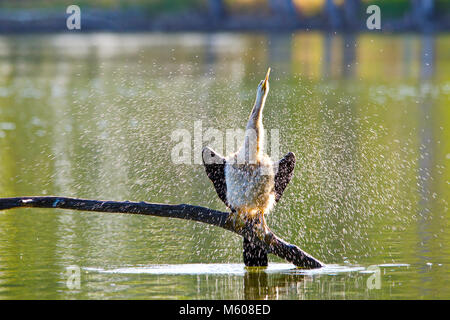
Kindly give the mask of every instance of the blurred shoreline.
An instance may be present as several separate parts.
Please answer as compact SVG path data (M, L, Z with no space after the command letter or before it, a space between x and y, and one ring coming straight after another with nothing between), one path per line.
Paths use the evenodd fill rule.
M287 18L282 16L270 16L262 14L233 15L221 18L216 18L206 13L194 11L155 15L151 16L139 9L121 10L83 9L81 16L81 30L67 30L66 21L69 15L64 12L52 10L38 9L8 10L2 9L0 13L0 34L21 33L68 32L95 32L99 31L120 32L143 32L147 31L164 32L196 31L200 32L219 31L265 31L278 32L300 30L338 31L355 32L363 31L380 32L445 32L450 30L450 19L443 18L439 19L434 19L425 27L419 25L409 16L393 19L382 19L381 30L367 30L365 17L357 17L351 27L343 26L332 28L328 25L326 19L320 16L310 17Z

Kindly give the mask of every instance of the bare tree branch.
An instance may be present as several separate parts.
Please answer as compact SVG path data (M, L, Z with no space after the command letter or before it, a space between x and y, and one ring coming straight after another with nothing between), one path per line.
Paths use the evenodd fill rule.
M63 197L48 196L42 197L30 196L32 197L0 198L0 210L23 207L54 208L101 212L132 214L146 215L175 218L197 221L221 227L227 230L232 231L242 236L252 243L254 243L263 248L268 252L276 255L290 262L299 267L308 268L319 268L324 266L324 264L303 251L297 246L290 244L279 238L267 227L264 217L258 217L250 221L244 220L234 212L229 213L198 206L185 204L173 205L142 202L126 202L111 201L91 200Z

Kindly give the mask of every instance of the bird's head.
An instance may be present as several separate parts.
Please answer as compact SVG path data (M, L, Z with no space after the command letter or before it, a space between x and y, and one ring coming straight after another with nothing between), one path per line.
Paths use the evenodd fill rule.
M262 81L259 83L257 91L258 95L265 96L268 94L269 90L269 81L268 81L271 69L269 68L266 74L266 76L264 80L260 80Z

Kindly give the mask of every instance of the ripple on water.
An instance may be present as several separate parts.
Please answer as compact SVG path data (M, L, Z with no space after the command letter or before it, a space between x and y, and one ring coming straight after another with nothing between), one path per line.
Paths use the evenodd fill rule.
M248 272L256 272L294 274L313 275L332 275L355 272L366 273L371 273L375 272L372 266L368 267L358 266L347 266L330 264L318 269L303 269L297 268L291 264L283 263L272 263L267 267L258 267L248 268L243 264L238 263L234 264L176 264L158 265L136 266L124 267L111 269L107 269L90 267L85 267L84 270L102 273L123 274L143 274L166 275L199 275L216 274L239 275L244 275ZM380 264L375 267L408 267L408 264Z

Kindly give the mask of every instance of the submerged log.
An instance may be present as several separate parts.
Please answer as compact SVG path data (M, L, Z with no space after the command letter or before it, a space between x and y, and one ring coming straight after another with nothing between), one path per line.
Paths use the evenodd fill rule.
M0 198L0 210L25 207L69 209L73 210L131 214L147 215L192 220L220 227L238 234L244 238L244 262L246 258L245 251L259 254L264 260L264 254L271 253L292 263L298 267L310 269L324 267L323 263L303 251L298 247L288 243L276 236L268 227L263 216L250 221L244 220L234 212L223 212L199 206L184 204L175 205L140 202L126 202L93 200L51 196L32 196L29 197Z

